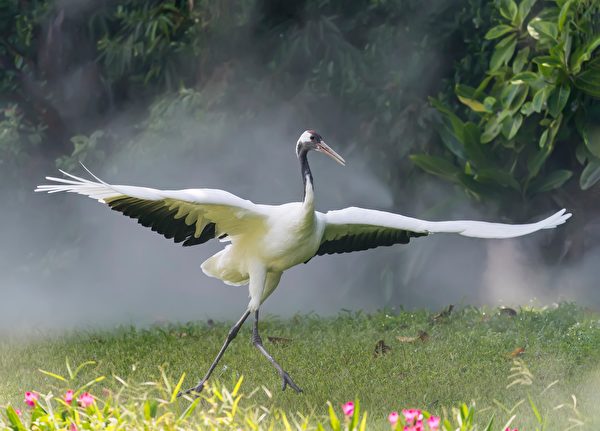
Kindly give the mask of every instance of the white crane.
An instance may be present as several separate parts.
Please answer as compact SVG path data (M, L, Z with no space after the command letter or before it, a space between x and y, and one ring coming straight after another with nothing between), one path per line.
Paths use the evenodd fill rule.
M276 205L261 205L240 198L226 191L214 189L160 190L151 188L108 184L91 174L96 181L87 180L61 171L67 178L45 177L54 184L37 186L36 192L72 192L88 196L132 218L137 219L139 223L185 246L201 244L213 238L230 242L225 248L205 261L201 266L204 273L231 285L249 284L249 304L242 316L230 330L224 343L207 372L197 385L184 393L200 392L230 343L250 314L254 312L252 343L273 365L281 377L283 391L288 385L298 392L302 391L264 347L258 329L259 307L276 288L284 271L301 263L305 263L317 255L343 253L408 242L410 238L437 233L455 233L465 236L483 238L512 238L555 227L565 222L571 215L563 209L551 216L536 223L515 225L474 221L427 221L381 211L352 207L325 213L315 211L313 179L307 158L310 149L324 153L344 166L345 160L326 144L318 133L308 129L299 138L296 145L296 154L299 160L304 188L303 201Z

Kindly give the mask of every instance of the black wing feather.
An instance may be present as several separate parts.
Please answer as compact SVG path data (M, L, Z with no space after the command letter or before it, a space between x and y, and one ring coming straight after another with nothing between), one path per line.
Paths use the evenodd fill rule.
M215 237L215 223L209 223L205 226L199 237L195 239L194 234L196 229L195 224L189 225L185 224L185 218L176 219L175 216L178 212L178 208L169 209L169 204L162 200L158 201L145 200L127 196L124 196L106 200L107 205L112 209L138 221L143 226L148 227L169 239L173 239L177 243L183 242L182 246L191 246L201 244Z
M420 233L404 230L398 230L383 229L379 230L374 230L367 232L351 234L342 236L333 240L327 240L322 242L315 255L333 254L336 253L344 253L365 250L382 246L389 246L400 243L405 244L409 242L411 237L418 237L428 235L425 233Z

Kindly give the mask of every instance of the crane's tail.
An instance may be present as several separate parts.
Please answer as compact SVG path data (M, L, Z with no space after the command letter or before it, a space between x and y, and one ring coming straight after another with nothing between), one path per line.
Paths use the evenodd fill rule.
M34 192L46 192L51 193L64 192L75 193L92 198L104 203L104 199L115 197L123 194L110 185L104 182L90 172L97 182L85 179L68 173L61 170L59 171L69 178L46 177L47 180L55 182L55 184L39 185Z

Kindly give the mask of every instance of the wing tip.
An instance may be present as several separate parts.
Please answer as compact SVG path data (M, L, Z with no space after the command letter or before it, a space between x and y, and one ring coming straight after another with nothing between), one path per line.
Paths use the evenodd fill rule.
M546 228L554 228L565 223L565 222L572 217L572 213L567 213L565 207L543 221L547 223Z

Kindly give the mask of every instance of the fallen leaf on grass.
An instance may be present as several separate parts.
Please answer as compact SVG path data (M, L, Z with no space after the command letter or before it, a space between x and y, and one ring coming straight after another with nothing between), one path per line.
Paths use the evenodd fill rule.
M385 344L384 340L379 340L376 345L375 348L373 356L375 358L382 356L390 352L391 351L391 347Z
M525 348L523 347L519 347L515 349L509 354L510 359L511 358L515 358L524 354L525 350Z
M290 344L292 340L288 338L278 337L274 337L268 336L267 338L269 342L273 343L274 344L286 345Z
M451 314L455 305L451 304L448 307L439 313L435 315L434 315L432 319L434 323L438 323L442 320L448 318Z
M423 331L419 331L418 335L413 337L399 336L396 337L400 342L405 343L410 343L418 341L424 342L428 340L429 339L429 335L427 332Z

